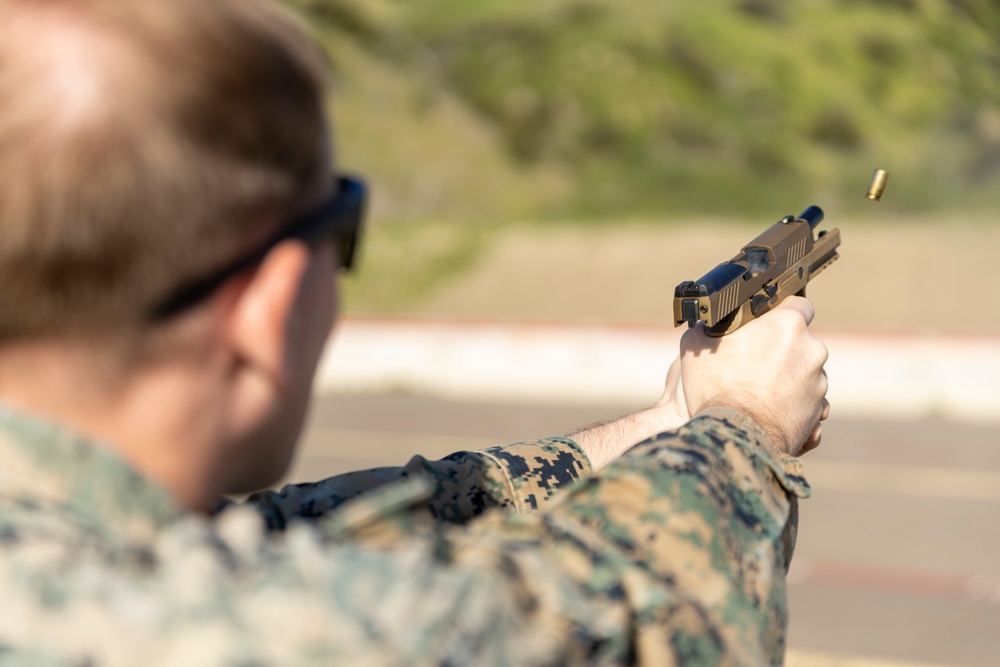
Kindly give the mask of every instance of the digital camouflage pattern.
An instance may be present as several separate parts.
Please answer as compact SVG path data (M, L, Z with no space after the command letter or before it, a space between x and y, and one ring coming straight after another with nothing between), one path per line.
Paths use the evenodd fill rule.
M292 519L317 519L345 502L374 488L408 479L424 479L431 484L430 496L421 506L432 518L452 523L463 523L493 507L521 512L536 509L553 497L556 491L590 472L591 466L586 456L570 438L556 437L532 442L490 448L476 452L457 452L438 461L429 461L421 456L414 456L405 467L389 467L348 473L316 483L285 486L281 493L269 492L256 494L249 499L260 511L271 530L282 530Z
M229 505L210 519L183 513L162 490L140 477L111 454L42 422L8 412L0 413L0 667L109 666L419 665L702 664L756 665L782 662L786 621L785 574L794 538L794 497L808 495L799 460L780 456L754 422L732 411L710 410L677 431L640 443L614 464L595 474L572 440L557 438L453 456L434 463L417 457L405 467L359 473L261 495L242 505Z

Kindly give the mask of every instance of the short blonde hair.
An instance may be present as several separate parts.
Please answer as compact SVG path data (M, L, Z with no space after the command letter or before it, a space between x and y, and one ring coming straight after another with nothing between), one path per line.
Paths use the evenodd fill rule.
M0 0L0 175L0 342L23 336L96 334L141 329L145 310L179 284L225 262L271 232L267 221L293 212L325 179L324 60L293 19L265 0Z

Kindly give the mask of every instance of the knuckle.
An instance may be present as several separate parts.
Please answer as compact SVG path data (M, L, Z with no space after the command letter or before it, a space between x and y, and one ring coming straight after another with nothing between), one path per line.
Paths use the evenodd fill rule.
M804 314L795 309L790 308L781 310L776 313L779 317L775 319L775 323L783 329L787 330L790 334L796 335L806 328Z
M804 319L809 320L815 315L815 308L811 301L807 298L795 295L795 296L790 297L790 303L799 313Z
M685 331L682 335L680 341L680 349L682 355L687 351L694 349L696 347L697 343L698 330L693 328Z
M816 349L816 359L821 367L825 365L829 359L830 356L828 346L817 340L815 341Z
M821 397L825 397L829 389L829 382L828 378L825 374L821 374L818 381L818 388L820 389Z

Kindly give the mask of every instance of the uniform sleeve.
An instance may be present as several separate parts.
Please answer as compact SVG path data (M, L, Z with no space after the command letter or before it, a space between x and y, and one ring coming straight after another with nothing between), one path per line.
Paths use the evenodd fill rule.
M349 500L381 487L406 480L422 480L431 488L428 496L414 512L422 510L436 520L462 524L492 508L521 512L538 509L552 499L557 491L591 472L590 461L580 447L569 437L553 437L470 452L457 452L435 462L415 455L405 466L380 468L343 474L315 483L287 485L279 492L268 491L252 495L246 502L261 513L271 530L283 530L292 519L319 519Z
M800 460L780 454L763 431L750 419L728 410L710 410L677 432L641 443L599 477L581 482L545 526L556 547L587 558L594 565L580 569L575 578L600 604L614 606L616 597L623 599L634 650L643 664L782 664L787 624L786 576L795 541L797 498L810 495Z
M523 628L506 643L552 658L553 663L747 665L782 664L787 622L785 577L794 544L796 498L810 495L799 460L781 455L754 421L728 410L709 410L681 429L639 444L607 468L584 479L554 501L545 512L521 515L492 512L460 529L441 528L433 551L437 564L456 572L466 570L502 579L503 596L488 582L467 593L466 605L487 604L477 597L491 591L494 606L506 599L506 608L493 610L493 625L466 631L500 634ZM348 510L325 525L337 541L393 550L414 526L404 512L368 516Z

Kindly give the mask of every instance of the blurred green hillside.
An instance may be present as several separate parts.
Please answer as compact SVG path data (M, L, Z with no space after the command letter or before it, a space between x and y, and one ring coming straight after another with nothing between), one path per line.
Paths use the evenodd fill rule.
M377 186L376 212L381 219L598 219L699 214L771 217L812 201L847 212L865 205L862 194L874 166L891 170L890 195L897 211L960 210L996 211L1000 196L1000 4L992 0L701 0L695 3L644 0L285 0L311 22L329 49L336 73L333 109L341 164L366 173Z

